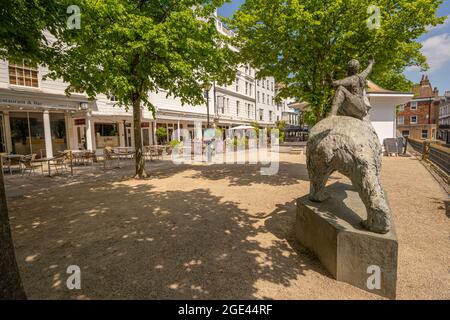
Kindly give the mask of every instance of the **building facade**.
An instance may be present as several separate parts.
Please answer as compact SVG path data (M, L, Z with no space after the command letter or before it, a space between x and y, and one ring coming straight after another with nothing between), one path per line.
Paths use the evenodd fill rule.
M437 129L439 114L439 110L440 100L437 88L433 89L427 76L422 76L421 82L413 87L414 98L405 104L399 106L397 114L397 129L401 134L403 136L415 139L426 139L435 140L437 137Z
M413 94L409 92L401 92L389 90L381 87L371 81L368 81L367 95L370 102L371 108L369 115L371 123L377 134L383 147L385 139L397 137L396 109L398 105L403 105L413 97Z
M300 126L300 115L304 106L307 106L307 104L301 102L297 102L294 98L287 98L277 102L277 110L281 115L279 121L284 121L286 125L293 126ZM276 89L275 91L277 97L284 84L276 84Z
M68 84L60 80L43 79L49 70L42 66L30 66L23 64L17 65L2 59L0 66L0 152L23 154L36 154L40 157L51 157L59 151L67 149L76 150L80 149L95 150L102 149L106 146L117 147L132 147L134 143L132 112L118 106L113 96L98 95L93 102L85 94L74 92L68 97L65 93ZM173 139L181 139L173 135L177 129L187 129L193 137L198 136L194 129L195 122L202 122L204 129L208 122L215 127L225 129L240 125L248 125L256 123L261 127L273 127L282 116L274 101L275 95L275 81L272 77L256 80L256 69L243 65L237 69L236 78L231 85L220 86L213 83L205 96L207 103L199 106L183 105L179 99L168 96L164 90L149 93L149 99L156 108L155 119L150 111L143 108L141 130L143 145L166 143ZM233 36L233 32L226 29L220 20L216 19L217 30L226 36ZM156 132L159 127L165 128L166 137L157 137Z
M444 96L441 99L439 110L438 133L438 138L446 142L446 144L450 144L450 91L446 91Z
M223 86L214 85L212 91L208 96L213 97L212 103L215 107L214 112L214 122L218 127L227 128L237 125L246 125L256 123L262 127L271 127L275 126L276 121L281 118L281 112L277 107L275 101L276 91L275 79L272 77L267 77L260 79L256 79L257 70L248 65L243 65L238 68L235 81L231 85ZM217 28L218 31L227 36L234 36L233 32L225 28L220 20L216 18Z
M89 100L85 94L73 92L68 98L65 93L68 84L59 80L43 79L49 69L41 66L31 67L24 64L16 65L3 60L0 65L0 151L21 154L36 154L41 157L51 157L59 151L67 149L82 149L93 150L102 149L106 146L117 147L130 147L134 145L132 114L131 110L127 111L116 104L114 97L98 95L94 101ZM165 127L168 137L158 142L165 143L171 140L176 129L188 129L194 137L194 122L202 122L206 128L208 112L211 126L227 129L237 125L257 123L262 127L273 127L281 115L273 101L275 94L273 90L274 78L267 78L259 81L259 87L255 78L256 71L248 66L241 66L237 72L236 80L230 85L226 86L213 85L209 91L208 104L196 106L182 105L179 99L167 97L167 93L162 90L157 93L149 93L149 99L157 107L155 120L149 110L143 109L141 131L144 146L158 143L155 132L158 127ZM256 99L258 92L260 96L259 103Z

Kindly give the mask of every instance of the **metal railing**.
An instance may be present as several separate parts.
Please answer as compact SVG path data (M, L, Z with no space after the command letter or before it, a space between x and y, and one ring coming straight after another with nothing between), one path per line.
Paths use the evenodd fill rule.
M428 159L434 163L438 166L448 175L450 175L450 152L445 150L445 148L432 145L430 145L428 157Z
M421 141L416 140L409 138L408 138L407 142L414 150L415 151L421 154L423 154L423 142Z
M437 166L449 176L450 176L450 149L445 147L434 144L430 141L424 141L408 138L408 143L414 151L421 154L423 160L427 160L431 162Z

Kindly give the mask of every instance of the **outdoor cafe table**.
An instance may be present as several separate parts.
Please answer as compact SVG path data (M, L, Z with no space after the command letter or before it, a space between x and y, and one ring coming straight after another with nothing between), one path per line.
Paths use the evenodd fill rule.
M113 153L119 157L119 161L122 158L128 159L129 157L134 155L134 151L132 147L115 147L117 148L113 148Z
M24 156L25 155L14 154L10 154L2 153L0 158L1 164L1 168L3 168L3 159L13 160L17 160L17 161L21 160ZM9 164L8 168L10 172L11 175L12 173L12 171L10 166Z
M77 164L81 164L85 165L88 158L86 158L86 155L88 155L92 154L92 152L88 150L68 150L69 154L70 152L70 157L71 161L73 161Z
M50 157L52 158L42 158L33 160L33 163L43 163L47 162L48 166L48 176L51 177L51 162L55 160L56 158L54 157Z

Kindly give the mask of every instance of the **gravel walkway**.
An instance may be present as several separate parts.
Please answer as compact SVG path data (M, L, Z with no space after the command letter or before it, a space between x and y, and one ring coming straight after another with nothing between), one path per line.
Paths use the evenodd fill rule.
M10 213L18 261L28 296L33 299L61 298L66 299L130 299L381 299L376 296L332 279L318 261L296 243L293 236L293 224L295 217L295 199L306 194L309 188L304 155L281 154L280 173L274 176L261 176L257 165L227 165L157 166L151 170L151 178L141 181L130 179L131 169L114 170L104 174L99 171L71 179L64 177L23 179L7 177ZM399 241L398 299L450 299L450 219L446 216L442 200L448 196L415 158L385 158L382 179L393 209ZM69 291L66 287L68 265L77 265L81 267L82 290ZM334 174L329 182L346 181L342 176Z

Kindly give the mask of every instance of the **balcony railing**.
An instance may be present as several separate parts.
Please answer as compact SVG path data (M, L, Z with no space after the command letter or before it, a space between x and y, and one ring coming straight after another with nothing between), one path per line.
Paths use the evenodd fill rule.
M219 31L221 31L227 35L231 37L234 37L235 35L236 34L232 31L226 28L221 21L217 19L216 22L216 26Z

